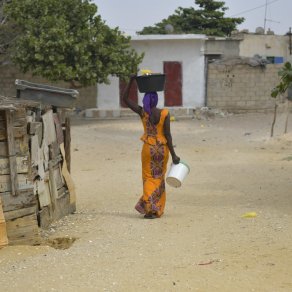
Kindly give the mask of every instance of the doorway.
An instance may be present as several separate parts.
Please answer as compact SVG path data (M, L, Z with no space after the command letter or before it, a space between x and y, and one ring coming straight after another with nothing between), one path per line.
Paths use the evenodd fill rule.
M123 80L120 79L119 82L119 86L120 102L120 106L123 108L127 108L127 106L123 101L122 97L127 85L127 82ZM136 82L133 82L129 93L129 99L137 103L138 103L138 90Z
M165 61L164 64L164 74L166 74L166 80L164 93L165 97L165 106L170 106L168 107L177 106L182 106L182 64L181 62L171 61Z

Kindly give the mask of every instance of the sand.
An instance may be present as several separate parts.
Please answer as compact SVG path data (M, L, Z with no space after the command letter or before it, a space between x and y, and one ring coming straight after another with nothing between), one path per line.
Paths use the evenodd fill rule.
M133 209L142 191L140 156L142 127L138 119L106 121L88 121L75 119L72 123L72 173L77 189L77 212L61 220L42 233L45 239L50 239L51 246L24 246L8 247L0 250L0 291L200 291L292 291L292 138L290 134L283 135L285 117L280 116L276 125L274 138L269 138L272 114L244 114L207 119L178 120L170 123L177 154L191 166L191 172L179 189L167 187L167 203L164 217L147 221ZM248 212L255 212L257 216L252 218L241 217Z

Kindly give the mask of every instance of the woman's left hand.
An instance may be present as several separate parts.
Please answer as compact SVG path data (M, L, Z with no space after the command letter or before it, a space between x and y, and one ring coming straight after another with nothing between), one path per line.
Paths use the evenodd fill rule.
M175 155L172 157L173 164L178 164L180 161L180 157L179 157Z

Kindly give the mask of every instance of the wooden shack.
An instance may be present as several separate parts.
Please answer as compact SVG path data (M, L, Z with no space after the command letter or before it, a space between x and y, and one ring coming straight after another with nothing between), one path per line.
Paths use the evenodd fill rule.
M32 100L25 100L0 96L0 247L9 244L40 244L39 228L46 228L53 221L75 211L75 190L70 174L70 119L65 110L53 106L43 105Z

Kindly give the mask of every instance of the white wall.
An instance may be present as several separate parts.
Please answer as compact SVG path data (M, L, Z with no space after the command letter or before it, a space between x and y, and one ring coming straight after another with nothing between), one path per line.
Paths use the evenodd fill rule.
M182 63L182 90L183 106L186 107L204 106L204 53L203 55L204 43L202 40L180 40L158 40L132 41L132 46L138 53L145 52L145 56L142 63L139 65L140 69L149 69L156 73L163 73L163 61L177 61ZM159 92L159 105L160 107L164 106L164 92ZM139 94L139 101L141 102L143 94Z
M182 63L182 91L183 107L199 107L204 105L205 99L204 61L204 38L191 39L189 38L184 39L181 35L179 39L141 39L143 40L132 39L131 44L134 49L139 53L145 52L145 56L142 63L139 67L141 69L149 69L156 73L163 73L163 61L177 61ZM120 107L119 98L119 83L117 78L111 78L111 85L98 85L98 100L97 102L98 108L105 109L116 109ZM164 92L159 92L159 100L158 107L164 107ZM144 94L139 93L139 104L142 104L142 99Z
M120 107L119 94L119 79L116 77L111 77L109 78L110 82L110 85L104 84L98 84L97 89L98 90L97 95L97 107L101 109L119 109Z

